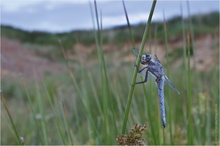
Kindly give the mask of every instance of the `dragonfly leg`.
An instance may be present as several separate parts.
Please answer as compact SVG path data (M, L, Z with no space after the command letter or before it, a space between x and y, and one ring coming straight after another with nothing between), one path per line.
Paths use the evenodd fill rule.
M144 81L138 82L137 82L134 84L132 84L130 83L131 86L134 86L136 84L142 84L147 82L148 74L148 69L146 72ZM136 69L137 67L138 73L141 73L143 70L147 68L148 67L145 67L140 70L138 69L136 63L135 65Z
M144 81L134 83L137 84L142 84L147 82L148 76L148 69L146 72Z
M148 67L143 67L142 69L138 69L137 65L135 64L136 69L137 67L138 73L140 73L145 69Z

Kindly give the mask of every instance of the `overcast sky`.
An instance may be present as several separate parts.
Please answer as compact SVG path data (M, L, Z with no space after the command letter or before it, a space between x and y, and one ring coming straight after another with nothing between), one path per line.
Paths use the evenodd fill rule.
M89 0L1 0L0 3L1 18L0 23L31 31L36 30L52 32L61 32L74 30L79 29L91 29L93 28L91 15L89 3ZM126 21L121 0L97 0L98 8L102 13L103 27L108 28L113 26L126 24ZM152 2L152 0L142 0L138 1L132 0L125 0L125 2L129 17L131 23L134 24L147 21L148 16ZM166 19L168 19L172 17L180 14L180 3L182 3L184 16L188 16L187 9L187 5L185 0L168 1L162 0L158 0L153 17L153 21L159 20L163 20L163 10L165 11ZM193 0L189 1L191 14L206 13L212 11L219 11L219 0Z

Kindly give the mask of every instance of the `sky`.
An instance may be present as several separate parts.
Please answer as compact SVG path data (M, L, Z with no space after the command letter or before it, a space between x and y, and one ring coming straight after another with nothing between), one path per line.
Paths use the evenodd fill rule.
M93 29L93 25L90 6L90 2L92 4L93 12L94 14L94 9L93 0L0 0L0 11L1 15L0 24L3 25L9 25L18 28L30 31L44 31L56 33L57 32L66 32L74 30ZM113 27L119 25L123 25L127 24L123 9L122 0L97 0L98 9L102 14L103 28L108 28ZM180 4L182 4L183 14L184 17L188 17L187 4L186 0L171 0L167 1L163 0L158 0L156 6L153 17L152 21L163 21L163 12L164 10L166 19L169 19L175 16L179 16L181 13L180 8ZM127 10L129 18L131 24L136 24L142 22L147 22L147 20L150 10L152 4L152 0L125 0L125 3ZM209 12L214 11L219 11L219 0L189 0L190 10L190 15L196 14L200 14Z

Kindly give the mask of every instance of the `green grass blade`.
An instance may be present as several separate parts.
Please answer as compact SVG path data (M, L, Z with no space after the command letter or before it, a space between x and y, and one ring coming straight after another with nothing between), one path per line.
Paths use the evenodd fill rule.
M93 83L95 83L92 76L90 71L89 70L88 75L91 86L94 98L95 98L95 101L98 108L98 112L99 110L100 115L103 115L103 110L102 112L101 104L98 98L97 90L95 88L96 85Z
M74 144L73 139L71 133L70 127L68 123L67 124L67 119L66 110L63 102L61 101L60 105L60 109L62 113L64 125L65 125L65 129L68 137L69 142L72 146Z
M57 107L57 111L56 112L56 107L54 106L48 91L47 89L44 81L42 81L44 89L45 89L47 98L48 98L49 103L51 107L52 111L55 116L54 121L56 125L58 131L62 141L65 146L66 144L65 137L62 131L62 128L60 127L62 127L60 123L58 117L57 119L58 111L60 111ZM56 98L55 100L57 100Z
M186 35L185 28L185 24L183 16L182 3L180 3L181 18L182 20L182 28L183 42L183 67L185 71L186 69L186 62L185 64L186 58L186 51L187 53L186 48Z
M86 73L86 71L83 67L83 63L81 61L81 68L82 76L84 80L82 82L82 92L83 96L82 100L87 112L88 116L88 121L90 126L87 128L90 128L92 131L92 138L95 138L98 134L98 132L95 125L95 122L92 115L92 108L91 108L89 100L92 97L89 97L88 91L86 86L86 82L84 82L88 80L88 79L85 73Z
M40 119L41 125L42 130L45 144L48 145L49 143L47 128L45 117L44 102L42 101L42 97L39 86L37 82L37 79L36 81L36 85L35 83L36 89L37 94L36 92L37 100L37 102L40 115L41 113L42 119Z
M220 131L218 130L220 125L219 123L220 117L220 113L217 112L220 111L220 107L219 90L219 80L220 74L218 66L219 66L219 51L218 53L219 49L217 45L216 45L214 49L215 52L213 53L217 56L214 57L214 69L213 73L214 85L214 91L215 101L214 99L215 103L215 140L214 144L219 145L220 143ZM218 42L219 40L219 38L216 34L214 38L215 42ZM211 134L211 127L209 130ZM209 142L208 144L210 144Z
M190 41L191 43L190 44L192 48L192 51L194 55L193 56L193 61L194 65L193 67L195 70L196 66L196 58L195 51L196 51L194 43L195 42L194 39L194 34L193 27L191 19L190 15L191 17L190 9L190 5L188 0L185 2L187 2L187 6L188 16L189 19L188 19L190 34Z
M96 45L98 53L100 58L99 57L100 68L101 76L102 92L103 100L102 98L103 112L104 114L103 115L104 119L103 124L103 130L105 134L105 138L104 138L106 142L107 144L108 142L108 128L107 124L108 120L107 111L107 105L108 107L107 103L106 90L106 85L104 79L105 81L103 66L104 68L103 64L104 64L103 60L103 56L101 46L102 48L101 44L102 44L101 32L99 21L98 10L96 1L94 0L95 14L95 18L97 27L96 38L97 38L96 41Z
M148 116L150 128L153 139L155 145L159 143L158 142L160 143L160 137L158 141L158 137L157 139L156 134L155 128L153 122L154 124L153 116L151 112L152 107L153 109L151 102L152 104L151 100L152 94L152 86L150 82L150 90L148 94L147 95L146 86L147 85L143 84L143 89L146 103Z
M187 116L188 120L187 133L187 138L188 144L192 145L193 143L193 141L194 137L193 139L192 122L192 111L191 107L192 109L191 88L191 76L190 61L190 34L188 31L187 36L187 45L188 43L187 50L188 60L187 75Z
M145 30L142 40L142 42L139 50L139 54L141 57L144 47L144 46L146 42L147 36L149 31L150 25L152 18L155 6L157 1L155 0L154 0L152 5L150 13L147 24ZM134 89L135 86L130 86L130 90L129 91L127 103L125 112L123 122L122 130L122 134L124 134L126 130L126 127L128 119L129 112L132 99L133 95ZM133 72L132 80L131 84L135 84L137 75L137 68L135 68ZM140 62L140 57L138 57L136 61L136 64L139 68Z
M37 132L39 136L39 140L40 144L43 144L43 142L41 134L39 130L40 130L40 128L37 121L36 116L37 114L34 110L34 106L31 100L30 94L29 93L27 89L27 86L24 80L22 80L22 84L24 89L25 89L25 92L29 102L29 106L30 106L33 118L36 126Z
M124 0L122 0L124 10L126 18L127 24L129 29L130 39L131 39L133 48L135 48L135 44L134 37L133 37L130 24L127 12Z
M166 89L168 90L168 107L170 108L167 108L168 110L169 126L170 142L171 146L173 144L172 131L173 131L172 128L172 108L173 110L172 106L170 88ZM166 73L169 79L170 76L170 70L168 52L168 44L167 31L166 22L165 13L163 10L164 24L164 29L165 41L166 57L166 63L167 71Z
M99 59L101 59L99 63L101 64L101 72L102 76L101 77L102 81L103 100L103 104L104 110L103 108L104 114L104 130L106 134L105 136L106 140L105 138L106 143L109 143L109 137L110 139L109 131L109 127L107 126L109 121L108 113L108 109L113 109L112 104L112 99L110 93L110 88L108 78L106 65L105 61L104 56L102 45L102 17L100 14L100 24L99 26L99 21L98 10L96 1L94 1L95 11L96 21L98 30L97 31L97 37L96 41L97 41L96 45L98 45L97 47L101 58ZM108 99L110 103L108 105Z
M12 118L8 108L4 98L2 93L1 95L1 99L5 108L8 115L11 123L12 125L12 127L17 139L17 141L21 146L22 144L22 143L20 139L19 135L16 128Z

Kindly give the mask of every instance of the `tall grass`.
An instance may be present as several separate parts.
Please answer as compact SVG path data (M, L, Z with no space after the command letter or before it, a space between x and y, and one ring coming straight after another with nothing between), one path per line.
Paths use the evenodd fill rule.
M24 92L20 98L8 83L16 84L12 82L13 78L7 79L3 84L3 92L5 96L13 96L12 100L6 97L7 105L2 96L2 102L5 108L1 113L3 119L2 124L2 139L1 144L22 144L20 138L21 134L25 140L25 144L41 145L48 144L73 145L92 145L117 144L116 137L121 134L126 134L133 125L137 124L146 124L147 129L143 138L146 143L150 145L169 144L218 144L219 142L215 135L219 135L217 129L220 124L215 122L220 120L217 112L219 108L218 60L215 57L214 68L209 72L200 73L190 67L191 58L190 51L191 40L196 41L190 38L191 33L189 28L185 36L185 21L182 21L183 44L187 49L187 54L181 54L183 62L187 59L185 66L179 66L175 70L171 64L171 58L168 54L175 50L169 49L169 30L164 16L164 47L166 50L166 57L164 65L168 76L174 84L180 91L182 95L178 96L165 85L165 99L168 123L166 129L161 126L157 96L157 91L156 86L150 81L142 86L130 86L129 83L134 84L137 78L137 72L132 63L124 63L119 62L119 67L112 66L112 60L104 50L103 42L102 17L101 11L95 0L94 5L90 4L91 10L91 15L94 27L94 38L96 46L96 52L97 62L93 65L86 57L82 57L78 62L78 67L72 68L72 64L68 59L66 49L61 37L59 41L60 54L62 54L65 61L66 70L61 72L61 74L37 79L33 82L18 81L22 83L22 89L18 88L20 92ZM154 0L142 39L139 55L146 51L152 53L151 49L154 48L151 37L150 25L156 3ZM136 46L133 29L130 25L128 13L125 6L125 1L123 5L132 47ZM150 50L144 50L147 38L149 41ZM25 116L17 109L23 109L26 111ZM215 43L215 53L218 54L218 45ZM136 64L139 66L141 58L137 57ZM22 101L25 106L18 106L18 101ZM8 116L11 127L7 123L6 115ZM154 33L154 40L157 35L156 27ZM161 48L157 48L155 52L160 51ZM129 54L131 52L129 47Z

